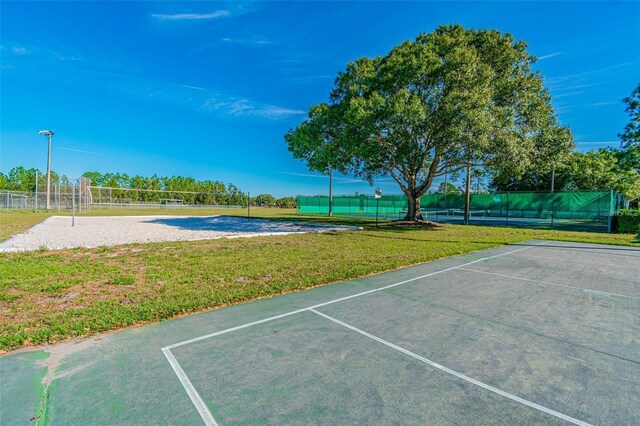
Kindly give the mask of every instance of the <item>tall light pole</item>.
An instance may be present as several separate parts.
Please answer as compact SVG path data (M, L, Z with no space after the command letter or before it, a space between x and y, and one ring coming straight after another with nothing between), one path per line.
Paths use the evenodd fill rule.
M51 208L50 197L50 181L51 159L51 148L52 136L54 135L54 131L50 130L42 130L37 133L48 137L48 150L47 173L47 179L46 202L46 207L48 211Z

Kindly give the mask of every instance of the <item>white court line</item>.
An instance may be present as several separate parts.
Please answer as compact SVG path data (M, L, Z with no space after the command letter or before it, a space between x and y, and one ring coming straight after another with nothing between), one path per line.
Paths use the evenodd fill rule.
M373 293L435 275L480 262L486 260L507 255L536 247L542 245L546 244L550 241L545 241L541 243L479 259L454 267L448 268L375 289L336 299L308 307L288 312L223 330L187 340L164 347L161 349L203 420L207 426L215 426L217 425L206 405L182 369L170 350L174 348L231 332L239 330L263 323L293 315L320 307Z
M458 267L457 269L471 272L501 277L511 279L525 281L543 285L560 287L578 290L583 292L596 294L611 297L615 297L628 298L633 299L640 300L640 297L608 292L585 288L582 288L573 286L530 279L512 276L496 273L471 269L470 268Z
M554 241L552 242L558 245L550 245L548 249L555 250L570 251L575 252L614 255L621 255L627 257L638 257L639 248L620 245L611 245L592 243L578 243L567 241ZM588 244L595 247L576 246L575 244Z
M169 349L164 348L162 351L170 364L174 371L190 398L204 422L208 426L218 426L208 408L198 393L193 386L191 382Z
M448 368L394 344L364 331L330 316L310 308L310 311L333 322L367 337L429 365L435 368L504 397L520 403L550 415L577 425L586 426L591 426L590 424L553 410L491 386Z
M173 349L188 344L242 329L256 325L296 314L306 311L358 297L395 287L411 282L460 268L483 261L507 255L529 249L549 243L549 240L544 242L515 250L475 260L458 266L452 267L426 274L389 285L336 299L304 308L277 315L260 320L233 327L176 343L162 348L162 350L167 349Z

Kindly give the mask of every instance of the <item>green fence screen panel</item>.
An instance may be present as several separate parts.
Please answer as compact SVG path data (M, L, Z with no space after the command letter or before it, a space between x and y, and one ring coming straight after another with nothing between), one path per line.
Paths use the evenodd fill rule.
M405 196L401 195L395 195L383 196L377 201L374 196L360 195L358 196L337 196L333 197L333 213L336 215L356 215L367 216L376 215L376 209L381 217L398 217L407 207L407 200ZM297 204L299 213L304 214L328 214L329 210L329 198L326 196L297 196Z
M625 206L626 200L622 195L612 191L576 192L501 192L470 195L470 203L471 219L487 224L499 224L503 221L508 224L527 226L550 225L561 223L568 224L585 225L587 229L592 225L607 228L610 223L611 216ZM376 211L380 218L401 219L407 212L407 198L403 195L386 195L377 200L373 196L363 195L353 196L333 196L333 215L345 216L375 217ZM428 219L438 221L458 221L463 219L465 200L464 194L426 194L420 198L421 211ZM325 215L329 213L329 198L325 196L297 196L298 211L302 214Z

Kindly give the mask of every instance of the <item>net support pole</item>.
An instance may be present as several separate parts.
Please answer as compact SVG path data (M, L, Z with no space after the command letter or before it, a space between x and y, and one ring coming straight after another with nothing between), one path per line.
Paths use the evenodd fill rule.
M51 210L50 188L51 166L51 144L52 140L53 132L49 132L48 137L48 148L47 171L47 184L46 189L47 187L46 196L46 210Z

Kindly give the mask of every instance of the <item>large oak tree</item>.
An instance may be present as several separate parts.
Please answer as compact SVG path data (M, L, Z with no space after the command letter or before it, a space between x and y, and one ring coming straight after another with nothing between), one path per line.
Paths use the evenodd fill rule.
M330 169L361 177L371 183L376 176L391 175L409 199L406 220L421 220L419 199L431 186L435 177L479 165L507 169L517 175L534 163L542 165L570 150L573 144L569 130L558 125L549 94L543 86L541 75L531 70L535 58L526 51L526 44L498 31L466 29L458 25L447 25L399 45L383 57L359 59L351 63L337 76L329 105L321 104L311 108L308 119L284 137L294 157L304 159L312 170L325 171Z

